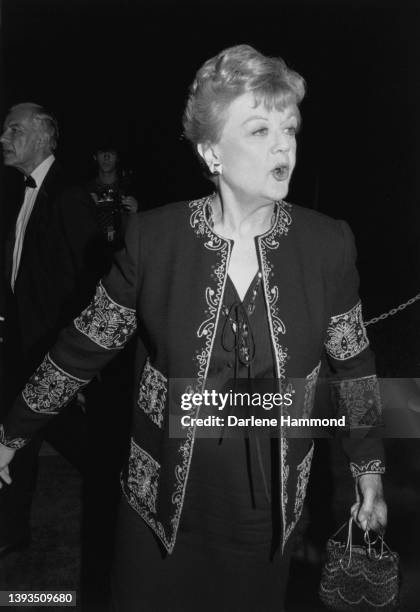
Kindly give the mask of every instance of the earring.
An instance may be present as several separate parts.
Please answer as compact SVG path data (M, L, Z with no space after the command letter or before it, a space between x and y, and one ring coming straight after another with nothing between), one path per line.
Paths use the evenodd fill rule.
M210 169L212 175L216 176L222 174L222 164L219 162L213 161L215 162L212 162Z

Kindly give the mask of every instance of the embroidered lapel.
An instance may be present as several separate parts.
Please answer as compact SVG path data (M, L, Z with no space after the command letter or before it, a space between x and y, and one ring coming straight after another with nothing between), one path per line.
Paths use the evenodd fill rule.
M206 218L206 210L212 196L189 202L191 211L190 220L190 226L197 236L203 240L204 247L214 253L215 259L210 275L211 283L205 287L205 302L207 307L204 313L204 318L195 333L201 344L195 355L196 373L194 389L186 388L185 393L200 393L204 390L221 309L223 295L227 277L227 273L232 247L232 242L221 238L213 232ZM172 502L175 506L175 511L171 519L172 535L170 542L166 541L168 551L172 552L175 544L177 532L182 511L194 446L196 425L188 427L186 437L180 444L178 450L179 462L175 467L175 489L172 495ZM191 411L191 416L199 416L199 406ZM157 527L160 537L163 537L160 523Z
M189 205L192 211L190 219L190 225L197 235L203 239L205 248L215 253L216 263L212 265L211 277L213 283L205 287L205 299L207 306L205 313L205 318L197 330L197 337L202 340L202 348L197 355L197 391L201 392L204 388L207 376L215 335L217 329L227 277L227 273L232 249L232 241L222 238L213 232L206 218L207 206L211 203L212 196L191 202Z
M280 316L278 303L279 295L279 287L271 282L276 272L273 255L280 245L280 240L287 235L292 221L290 205L282 201L276 204L276 217L272 228L264 235L257 237L256 241L258 255L262 272L264 293L267 309L270 330L274 351L276 374L281 386L286 378L286 364L288 357L288 349L284 345L282 336L286 335L286 327ZM282 427L280 433L280 458L281 492L282 530L282 553L294 526L293 522L288 522L287 508L288 498L287 488L290 469L288 463L288 442ZM283 408L280 413L283 414Z

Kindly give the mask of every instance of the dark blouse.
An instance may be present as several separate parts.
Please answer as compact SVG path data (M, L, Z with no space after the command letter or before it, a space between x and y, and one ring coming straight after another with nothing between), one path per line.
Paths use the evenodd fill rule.
M204 431L201 437L197 435L180 529L184 532L193 532L216 544L233 546L238 545L243 549L269 555L273 537L271 492L273 475L272 460L274 440L266 436L260 438L254 429L248 428L238 435L231 435L225 426ZM274 366L266 311L261 286L261 280L258 273L251 283L242 303L229 276L224 293L222 315L219 321L209 373L211 388L221 392L233 391L248 378L274 378ZM228 405L218 414L226 418L229 413L241 416L240 409Z

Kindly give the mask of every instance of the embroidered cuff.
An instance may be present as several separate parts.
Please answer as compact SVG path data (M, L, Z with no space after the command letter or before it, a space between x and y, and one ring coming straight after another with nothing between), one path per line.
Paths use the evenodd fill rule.
M29 380L22 392L22 396L27 406L33 411L38 413L57 414L60 408L67 404L81 387L85 386L90 381L77 378L68 373L55 364L48 353L41 364Z
M25 438L21 437L15 438L10 438L6 436L3 425L0 425L0 443L9 448L16 450L21 448L26 445L29 440Z
M355 306L348 311L344 313L331 317L327 332L327 338L325 343L325 347L328 355L333 358L340 361L349 359L357 355L370 345L366 334L366 330L363 321L361 304L359 301Z
M382 408L378 381L376 375L373 375L364 377L331 382L331 388L334 400L337 406L339 416L345 416L348 427L352 428L373 427L382 425Z
M352 462L350 464L350 469L353 477L356 478L363 475L368 474L381 474L385 473L385 465L381 459L375 459L368 461L364 461L359 464Z
M91 304L74 321L74 326L94 343L108 350L123 348L126 343L137 327L136 312L132 309L118 304L112 300L101 283L97 287L96 293Z

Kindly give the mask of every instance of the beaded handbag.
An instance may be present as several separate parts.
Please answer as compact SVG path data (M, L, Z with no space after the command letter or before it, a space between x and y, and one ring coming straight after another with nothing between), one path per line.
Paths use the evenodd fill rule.
M399 557L397 553L391 551L385 543L382 536L378 535L375 541L371 541L367 530L364 535L364 545L354 545L352 541L353 519L348 522L348 533L347 542L340 542L334 538L344 529L347 523L343 524L339 529L327 542L327 558L323 568L319 590L320 599L328 609L340 612L386 612L399 610L399 588L400 584Z

